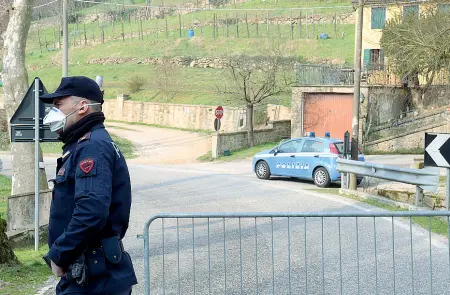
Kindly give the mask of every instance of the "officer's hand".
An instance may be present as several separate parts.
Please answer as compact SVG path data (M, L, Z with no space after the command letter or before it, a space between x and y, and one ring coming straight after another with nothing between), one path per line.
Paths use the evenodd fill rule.
M63 269L55 264L52 260L51 262L51 266L53 274L58 277L62 277L65 276L65 273Z

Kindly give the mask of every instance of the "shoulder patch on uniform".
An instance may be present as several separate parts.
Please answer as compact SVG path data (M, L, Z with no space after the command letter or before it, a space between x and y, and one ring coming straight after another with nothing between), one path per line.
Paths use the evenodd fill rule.
M87 133L78 140L78 144L79 143L85 140L89 140L91 136L91 132L89 132Z
M90 158L85 158L87 159L83 159L79 164L80 170L87 174L94 168L94 163L95 163L94 159Z

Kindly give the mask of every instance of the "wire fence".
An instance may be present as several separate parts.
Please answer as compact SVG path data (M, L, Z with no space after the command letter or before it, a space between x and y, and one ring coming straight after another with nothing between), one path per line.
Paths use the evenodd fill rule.
M330 38L341 39L349 35L353 30L353 8L349 6L336 6L313 8L289 8L259 9L243 8L239 9L229 8L212 8L157 6L145 6L134 4L107 3L97 4L98 2L86 0L71 1L71 7L69 15L69 42L72 47L87 46L114 41L130 39L144 40L172 39L185 38L194 36L216 40L220 38L256 38L279 39L326 39ZM29 35L28 48L41 51L52 51L60 49L62 45L60 8L60 0L45 6L39 5L35 7L33 14L36 20L33 24Z

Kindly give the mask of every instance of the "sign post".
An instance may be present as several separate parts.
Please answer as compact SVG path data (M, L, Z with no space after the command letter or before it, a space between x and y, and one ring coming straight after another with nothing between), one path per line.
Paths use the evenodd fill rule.
M218 120L217 117L214 121L214 125L215 131L219 132L217 131L219 131L221 126L221 122L219 118Z
M351 152L350 149L351 148L350 143L350 134L348 130L344 133L344 142L343 155L344 159L349 159L350 157ZM341 188L344 189L348 189L349 187L349 179L350 175L351 174L342 172L341 175Z
M450 204L450 170L448 167L446 170L446 210L449 210Z
M11 129L11 142L29 142L35 144L35 206L34 211L35 247L35 251L37 251L39 246L39 214L40 210L39 205L40 194L39 183L40 185L39 169L43 167L43 163L39 163L39 142L59 142L57 134L50 131L49 126L43 125L43 119L53 105L49 104L45 104L40 101L39 97L47 92L39 78L35 78L33 82L10 121Z
M425 133L425 143L424 166L437 167L446 168L446 210L449 210L450 204L450 163L449 165L450 157L450 134L446 133Z
M40 213L39 206L39 193L40 188L39 183L39 127L40 123L39 109L39 93L40 95L39 88L40 84L38 78L36 78L34 83L35 89L34 88L35 100L35 112L34 119L35 123L34 127L35 131L35 139L34 137L35 145L35 251L38 251L39 245L39 211Z

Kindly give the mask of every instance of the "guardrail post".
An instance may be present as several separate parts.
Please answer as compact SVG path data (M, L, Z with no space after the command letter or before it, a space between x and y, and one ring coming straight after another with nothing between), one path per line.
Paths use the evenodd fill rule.
M450 169L447 168L446 171L446 209L448 212L450 205ZM0 168L1 170L1 166Z
M422 206L423 204L423 197L424 197L423 193L423 189L418 186L416 186L416 194L415 205L418 206Z
M350 151L351 153L350 146L350 134L348 130L344 133L344 144L343 155L344 159L349 159L351 158ZM344 189L349 189L349 181L350 183L349 176L350 176L349 173L347 173L343 172L342 174L341 172L341 179L343 184L345 184L341 187Z

